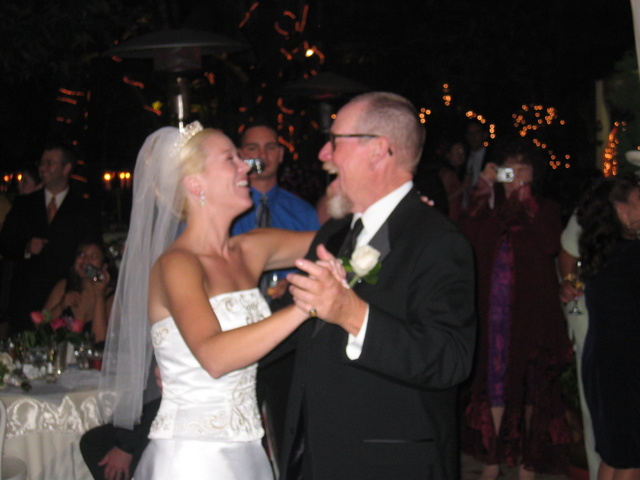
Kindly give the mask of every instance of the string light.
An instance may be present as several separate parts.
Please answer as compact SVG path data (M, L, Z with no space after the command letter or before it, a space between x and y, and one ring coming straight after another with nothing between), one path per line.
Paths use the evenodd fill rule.
M525 138L535 133L537 135L541 134L543 130L556 124L563 126L567 123L559 117L556 108L552 107L548 107L538 104L523 104L519 112L512 114L514 129L515 127L520 137ZM570 155L566 153L563 157L565 161L564 163L558 160L558 155L552 150L548 144L536 137L531 139L532 143L540 149L545 150L550 159L549 164L552 169L564 168L566 169L571 168Z
M617 175L618 171L617 153L619 141L618 136L619 132L626 126L626 122L615 122L607 138L607 143L603 151L603 166L602 170L605 177L608 177L613 175Z
M474 119L478 121L483 125L487 125L487 120L484 116L473 111L471 110L465 112L465 116L470 119ZM489 138L494 141L496 137L496 124L489 124L488 126ZM484 145L485 147L490 144L485 140Z
M442 87L443 92L443 96L442 96L444 104L447 107L451 105L452 97L449 90L449 86L446 82Z

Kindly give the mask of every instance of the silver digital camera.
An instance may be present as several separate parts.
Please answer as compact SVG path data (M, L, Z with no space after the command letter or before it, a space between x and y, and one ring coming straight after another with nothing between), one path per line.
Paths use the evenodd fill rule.
M85 267L84 273L86 278L93 280L95 282L101 282L105 279L103 275L99 269L93 265L90 264Z
M505 183L509 183L513 182L514 178L514 172L513 168L507 167L497 167L496 181L498 182Z
M253 173L260 174L264 171L263 170L264 164L262 160L258 158L252 158L250 159L244 159L244 162L248 165L249 165L251 169L248 173L249 175Z

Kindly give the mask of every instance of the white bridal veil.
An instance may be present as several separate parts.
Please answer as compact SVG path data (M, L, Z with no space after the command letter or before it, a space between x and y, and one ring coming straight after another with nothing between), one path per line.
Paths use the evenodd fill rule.
M175 239L184 197L179 169L180 149L189 138L203 128L197 121L180 130L172 127L164 127L149 136L139 152L135 167L133 185L133 202L129 228L108 329L99 387L100 393L99 399L102 417L106 421L110 420L117 426L130 429L139 422L152 354L147 304L149 277L150 270L157 258Z

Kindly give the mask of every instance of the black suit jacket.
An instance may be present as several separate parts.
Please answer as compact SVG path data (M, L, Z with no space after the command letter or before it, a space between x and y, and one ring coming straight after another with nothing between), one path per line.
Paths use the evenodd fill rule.
M9 305L9 314L11 322L17 330L30 327L29 312L41 309L55 283L63 277L73 265L76 250L80 242L86 240L100 240L100 215L98 209L92 209L88 201L70 189L50 225L47 220L44 189L31 194L17 197L0 232L0 252L4 257L15 261ZM24 254L27 243L34 237L45 238L48 242L41 253L25 260Z
M474 305L474 269L471 250L465 238L445 216L421 202L414 190L403 199L370 243L382 252L383 260L377 284L360 283L353 288L370 306L368 326L361 355L357 360L350 360L345 353L348 335L342 328L314 319L308 321L299 329L294 377L291 388L281 463L282 479L289 480L295 477L289 466L301 418L305 419L305 455L310 455L312 480L457 479L459 451L457 445L456 386L468 376L472 362L476 328ZM350 218L338 221L331 220L320 229L308 256L314 260L316 244L323 243L335 254L349 228Z

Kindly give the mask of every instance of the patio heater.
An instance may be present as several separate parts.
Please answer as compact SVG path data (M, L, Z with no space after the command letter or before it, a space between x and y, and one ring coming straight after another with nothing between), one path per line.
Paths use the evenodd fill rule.
M169 74L168 94L170 109L180 128L184 127L190 112L189 73L200 70L202 66L202 57L206 55L223 55L248 49L248 45L230 38L211 32L187 29L174 29L154 32L130 39L111 49L107 54L121 58L153 59L154 65L154 70Z

